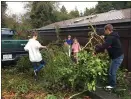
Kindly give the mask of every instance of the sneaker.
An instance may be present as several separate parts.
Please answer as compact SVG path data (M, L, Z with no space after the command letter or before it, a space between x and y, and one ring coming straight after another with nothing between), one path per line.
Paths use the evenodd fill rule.
M34 78L36 82L38 79L38 78L35 74Z
M115 87L110 86L106 86L106 89L113 89Z
M38 73L35 69L34 71L34 75L35 73L34 78L36 82L38 79L37 75L38 77Z
M36 76L38 75L38 71L34 70L35 77Z

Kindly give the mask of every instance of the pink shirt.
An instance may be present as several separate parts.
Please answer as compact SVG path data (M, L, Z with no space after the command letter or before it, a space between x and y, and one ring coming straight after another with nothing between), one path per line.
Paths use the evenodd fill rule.
M72 48L73 52L79 52L81 48L80 49L80 44L78 43L73 43Z

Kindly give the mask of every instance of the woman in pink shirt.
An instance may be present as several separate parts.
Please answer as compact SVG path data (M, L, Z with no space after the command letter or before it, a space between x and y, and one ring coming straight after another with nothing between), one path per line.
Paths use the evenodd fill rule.
M77 39L75 38L72 46L72 50L74 58L76 61L77 64L78 62L78 52L81 50L80 45Z

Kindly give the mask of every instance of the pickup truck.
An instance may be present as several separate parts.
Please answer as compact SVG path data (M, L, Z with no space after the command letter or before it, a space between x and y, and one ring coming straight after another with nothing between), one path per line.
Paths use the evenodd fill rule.
M25 44L29 41L27 40L17 40L13 39L13 37L15 33L13 30L6 28L2 28L1 31L1 37L2 41L1 45L2 43L1 50L1 58L2 62L17 61L21 56L26 55L28 54L26 53L28 52L24 51L24 48Z

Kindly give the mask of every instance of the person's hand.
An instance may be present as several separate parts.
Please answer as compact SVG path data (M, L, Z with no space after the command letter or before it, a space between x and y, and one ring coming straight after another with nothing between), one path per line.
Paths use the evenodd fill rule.
M44 46L45 49L47 49L47 46Z
M99 37L102 37L100 38L104 39L105 36L103 35Z
M45 46L43 46L41 47L47 49L47 47Z

